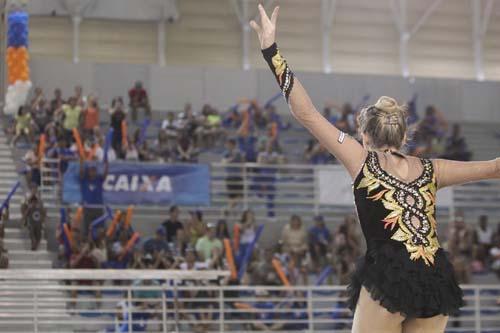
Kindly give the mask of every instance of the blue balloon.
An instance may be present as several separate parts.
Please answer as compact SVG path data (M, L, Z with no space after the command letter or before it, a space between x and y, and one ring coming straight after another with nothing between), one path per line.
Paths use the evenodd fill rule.
M7 41L8 47L28 47L29 25L29 15L25 12L18 12L13 12L8 15L8 39Z

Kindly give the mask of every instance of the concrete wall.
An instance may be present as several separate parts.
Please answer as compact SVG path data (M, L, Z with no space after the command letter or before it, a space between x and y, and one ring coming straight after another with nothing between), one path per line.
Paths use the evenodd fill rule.
M126 96L128 90L136 80L142 80L149 92L153 107L158 110L180 110L186 102L191 102L197 110L205 103L210 103L222 109L226 109L242 98L254 98L263 103L279 91L270 70L253 70L247 71L226 68L180 67L161 67L154 65L108 64L84 62L75 65L69 62L56 59L34 58L31 63L33 83L37 86L41 86L49 97L56 87L62 88L65 95L71 94L76 83L83 85L85 92L97 94L103 103L108 104L114 96ZM433 104L443 111L449 119L455 121L500 122L500 82L478 82L469 80L417 78L413 83L399 77L364 75L308 73L297 72L297 75L304 84L317 108L322 108L326 101L359 103L363 95L370 94L372 102L381 95L393 96L401 101L408 100L415 92L420 96L418 106L421 112L427 104ZM280 99L278 106L281 112L288 112L286 104Z

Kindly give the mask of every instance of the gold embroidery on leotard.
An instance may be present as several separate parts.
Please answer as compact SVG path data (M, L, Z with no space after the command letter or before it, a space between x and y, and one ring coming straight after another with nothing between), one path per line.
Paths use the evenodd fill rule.
M423 160L424 170L421 176L408 184L397 179L386 172L379 166L377 154L370 151L367 161L363 168L363 177L357 187L358 189L367 188L367 198L374 201L380 201L390 213L381 221L386 229L395 230L390 239L404 243L411 260L423 259L426 265L434 264L434 256L440 246L437 237L436 230L435 209L436 183L431 160Z

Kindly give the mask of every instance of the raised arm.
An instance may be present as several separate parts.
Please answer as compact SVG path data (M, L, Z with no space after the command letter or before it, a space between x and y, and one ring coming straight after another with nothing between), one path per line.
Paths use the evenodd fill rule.
M365 149L353 138L340 131L321 115L316 109L306 91L299 81L294 75L286 61L281 55L275 42L276 23L278 14L279 7L275 7L270 20L261 4L259 8L261 19L260 25L253 21L250 22L251 27L257 32L260 42L263 55L276 78L289 105L292 115L305 127L311 132L313 136L335 156L346 168L352 177L355 178L367 154Z
M500 158L489 161L464 162L441 159L433 160L438 187L439 188L443 188L449 186L458 185L470 182L492 179L500 179Z

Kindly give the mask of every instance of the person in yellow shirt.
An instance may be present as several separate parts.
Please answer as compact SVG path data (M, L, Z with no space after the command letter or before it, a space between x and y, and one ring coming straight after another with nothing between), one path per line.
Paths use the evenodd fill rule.
M31 123L32 122L31 115L26 107L22 106L18 109L17 117L16 115L15 120L16 123L15 128L15 135L12 140L12 146L16 145L21 136L25 136L31 144L34 141L32 128Z
M66 137L68 141L72 141L72 132L73 128L78 128L80 124L80 117L82 110L81 106L77 104L77 100L75 97L71 97L67 104L63 104L61 108L57 111L58 115L62 113L63 117L63 129L64 127Z

